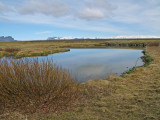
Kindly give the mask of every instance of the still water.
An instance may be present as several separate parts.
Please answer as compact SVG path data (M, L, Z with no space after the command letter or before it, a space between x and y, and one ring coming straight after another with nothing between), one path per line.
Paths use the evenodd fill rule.
M75 78L76 77L79 82L83 82L92 79L97 79L99 78L104 79L111 73L118 75L120 75L125 72L129 70L131 68L137 66L141 66L144 64L141 58L141 56L143 56L142 50L126 49L94 49L80 49L76 48L78 49L70 49L70 51L69 52L61 53L54 54L46 56L41 56L37 58L40 60L51 59L56 64L60 66L65 69L68 69L73 77Z

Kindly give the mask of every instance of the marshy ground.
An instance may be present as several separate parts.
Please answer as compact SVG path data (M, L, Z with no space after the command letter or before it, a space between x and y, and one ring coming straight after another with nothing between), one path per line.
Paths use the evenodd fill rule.
M113 43L118 45L123 43L127 47L132 44L143 44L148 45L144 48L146 52L146 56L150 56L153 60L152 63L149 59L150 64L142 67L136 68L133 73L123 75L123 77L119 76L111 75L104 80L99 79L97 80L93 80L80 84L78 92L79 96L73 105L68 106L66 109L61 109L61 111L51 112L44 113L40 111L32 114L23 114L20 112L14 111L0 115L0 119L25 119L27 118L32 120L37 119L37 120L41 119L48 120L159 120L160 118L160 57L160 47L159 45L160 41L138 41L80 41L71 42L67 41L57 42L59 41L53 42L24 42L4 43L0 43L0 51L2 56L8 55L13 52L7 52L6 48L18 48L19 50L15 51L12 55L16 57L28 56L32 56L31 52L32 53L42 53L49 50L54 51L54 48L59 49L64 49L68 47L105 47L106 43Z

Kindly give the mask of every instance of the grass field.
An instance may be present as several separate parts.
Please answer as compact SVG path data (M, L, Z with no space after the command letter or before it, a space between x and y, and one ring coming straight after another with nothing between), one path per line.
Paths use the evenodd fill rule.
M21 57L21 52L26 56L32 56L31 52L32 53L37 53L46 51L50 50L53 51L57 49L61 50L70 47L107 47L105 43L112 43L117 44L116 48L120 44L126 44L126 48L130 44L141 44L143 43L147 45L145 48L145 56L150 56L153 60L151 63L145 66L137 68L132 73L123 75L123 77L119 76L111 75L104 80L99 79L95 80L91 80L81 84L79 87L80 91L79 92L80 98L75 101L75 105L70 107L69 109L65 109L57 112L39 113L38 112L31 114L23 114L17 111L0 115L0 118L7 119L15 120L19 119L40 120L40 119L47 120L159 120L160 118L160 57L160 47L159 45L160 41L147 41L143 40L141 41L135 40L133 41L71 41L63 41L57 42L59 41L51 42L24 42L4 43L0 43L1 52L1 56L4 56L6 51L3 51L7 48L18 48L19 51L15 51L13 56L17 56Z

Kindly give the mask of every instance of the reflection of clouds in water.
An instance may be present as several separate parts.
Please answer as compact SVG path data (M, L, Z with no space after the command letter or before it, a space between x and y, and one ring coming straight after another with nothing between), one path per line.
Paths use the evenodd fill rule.
M81 66L75 68L75 71L79 73L80 74L88 76L93 75L95 75L103 73L106 68L107 67L102 64L85 64Z
M117 50L111 49L90 49L92 50L88 49L71 49L71 51L66 53L62 53L54 55L48 56L48 58L52 58L54 60L59 62L57 63L65 63L66 61L71 63L72 64L70 61L77 61L79 65L80 64L84 62L88 62L90 60L91 62L95 61L104 62L104 61L106 62L114 60L114 61L116 60L117 61L123 58L128 57L132 57L138 53L141 53L138 51L137 53L137 50L131 50L115 49Z
M77 72L77 78L78 76L79 80L91 79L95 79L100 78L105 79L105 77L111 73L118 75L120 75L125 72L127 71L134 66L135 66L135 59L126 59L128 60L118 61L120 62L111 61L108 63L97 64L91 63L86 64L85 62L83 65L79 66L78 64L74 69L75 72L72 74L76 74ZM140 59L140 62L138 62L137 66L143 65L143 63Z
M104 79L106 76L112 72L114 74L120 75L124 72L135 66L136 62L139 57L143 56L142 51L143 50L138 50L118 49L71 49L71 51L70 52L54 54L47 57L38 57L40 58L39 60L45 59L53 60L53 62L59 65L63 68L67 69L71 72L72 76L72 77L76 77L78 80L79 81L86 81L89 79L95 79L100 78ZM143 64L142 60L139 60L137 66L143 65Z

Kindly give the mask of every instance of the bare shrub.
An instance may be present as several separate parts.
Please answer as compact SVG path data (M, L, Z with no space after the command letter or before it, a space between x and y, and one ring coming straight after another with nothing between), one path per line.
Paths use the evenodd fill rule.
M21 111L21 113L34 113L38 111L43 112L55 111L59 110L63 110L67 108L74 103L75 99L77 99L78 93L78 84L71 77L68 71L64 70L56 65L51 61L41 61L41 62L37 59L27 60L29 59L21 60L23 59L19 60L0 60L0 106L1 112L6 110L13 111Z

